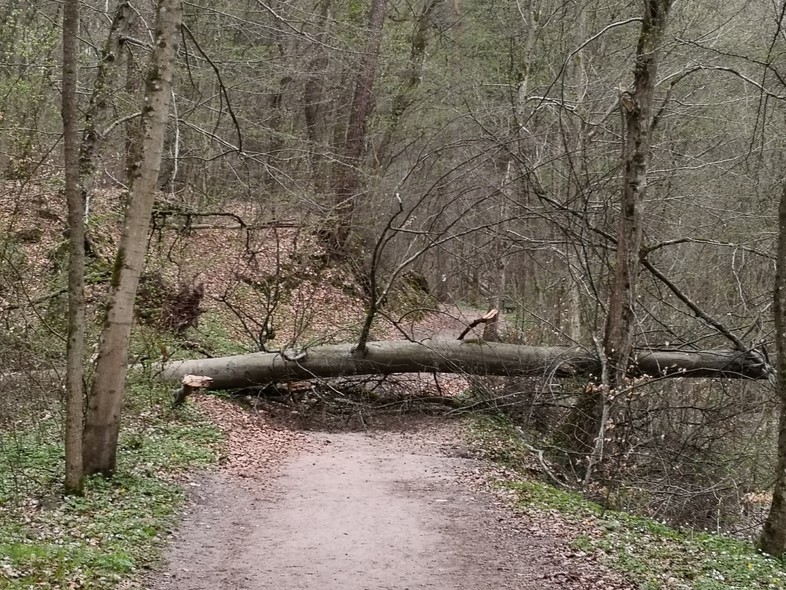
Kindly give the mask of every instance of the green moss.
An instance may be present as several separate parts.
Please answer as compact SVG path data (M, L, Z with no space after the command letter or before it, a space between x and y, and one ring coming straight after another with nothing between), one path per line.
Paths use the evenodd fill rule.
M118 287L120 283L120 279L122 270L125 260L125 253L123 247L118 247L118 249L116 257L112 267L111 279L110 284L113 289Z

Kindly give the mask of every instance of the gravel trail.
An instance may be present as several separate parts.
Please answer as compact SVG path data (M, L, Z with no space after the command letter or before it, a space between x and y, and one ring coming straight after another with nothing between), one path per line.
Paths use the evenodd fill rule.
M168 551L166 567L149 586L157 590L284 590L297 589L334 590L496 589L619 588L617 579L596 567L588 577L586 559L571 560L562 543L540 525L513 513L504 501L466 480L481 467L448 430L435 428L408 432L345 433L313 434L305 449L286 458L262 486L229 475L213 474L193 484L191 511Z

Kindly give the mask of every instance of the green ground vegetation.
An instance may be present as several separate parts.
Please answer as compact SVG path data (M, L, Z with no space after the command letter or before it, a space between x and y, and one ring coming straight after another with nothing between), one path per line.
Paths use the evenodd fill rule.
M214 465L220 456L222 435L189 403L174 411L170 410L169 393L162 385L139 381L129 388L120 448L118 472L110 481L100 477L89 479L82 497L62 496L62 481L64 468L62 422L58 415L42 416L35 425L8 432L0 432L0 589L118 588L122 581L127 589L133 587L144 571L157 561L167 532L175 521L175 511L184 499L184 491L177 479L186 471Z
M655 520L622 512L605 510L601 505L589 501L577 492L558 488L528 476L525 467L533 465L533 457L520 431L507 420L483 417L471 420L471 431L474 443L489 458L508 467L510 476L496 484L513 492L517 508L524 512L539 515L552 511L557 512L579 532L572 542L574 549L594 554L604 565L628 575L643 590L729 590L786 589L786 568L782 562L759 553L751 543L709 533L671 528Z

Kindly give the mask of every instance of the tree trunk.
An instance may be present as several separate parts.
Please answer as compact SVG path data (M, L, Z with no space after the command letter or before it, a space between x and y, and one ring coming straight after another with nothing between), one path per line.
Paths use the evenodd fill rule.
M626 125L623 150L624 170L615 265L604 338L604 350L610 366L610 387L621 385L626 373L628 359L632 348L633 332L642 230L643 205L647 184L647 173L650 156L650 125L652 120L658 53L666 27L666 21L671 0L647 0L637 51L633 92L621 99Z
M766 553L781 558L786 552L786 381L784 377L786 373L786 184L784 184L779 209L779 231L776 264L773 313L774 313L777 360L778 389L781 402L777 451L778 457L772 503L758 543L759 548Z
M594 452L596 440L602 439L602 423L608 394L624 385L633 344L639 253L641 247L643 206L646 189L651 140L650 136L659 50L665 31L671 0L646 0L644 16L637 48L633 91L620 94L620 105L624 114L623 153L624 172L621 196L615 265L609 300L603 344L603 349L607 365L607 381L598 388L590 388L576 405L568 422L569 443L581 457Z
M182 17L182 8L179 0L159 0L156 21L155 44L147 77L144 103L140 123L140 138L132 164L129 192L129 201L119 248L114 263L107 310L100 341L95 379L88 405L84 442L84 466L87 474L100 473L110 476L115 470L118 438L134 303L139 277L143 268L147 244L147 235L159 173L172 88L172 80Z
M282 163L281 154L285 144L282 131L282 124L284 123L286 100L285 95L293 79L288 73L279 77L277 90L273 91L268 100L268 104L264 105L266 124L266 131L269 137L265 158L264 176L263 176L269 198L274 198L283 174L281 168ZM273 40L278 49L278 57L283 60L287 57L285 46L287 35L283 22L279 19L274 19L272 34ZM270 3L276 13L282 14L283 7L281 2Z
M96 167L95 156L103 140L104 127L113 113L113 98L116 93L116 81L120 56L127 36L128 22L134 15L128 0L121 0L116 9L107 38L102 49L92 93L85 114L85 125L79 154L80 182L86 209L89 204L90 194Z
M85 204L80 188L79 147L79 122L77 96L79 41L79 0L65 0L63 8L63 53L62 110L65 181L65 190L68 212L69 247L68 298L68 328L66 374L65 492L71 494L81 494L84 476L82 453L84 398L85 308L84 283L85 255Z
M362 186L361 171L362 161L365 150L367 121L374 109L373 90L387 4L387 0L372 0L369 18L369 32L365 51L356 81L345 140L343 161L337 161L334 184L336 225L327 234L327 246L329 255L338 261L346 258L348 245L356 199Z
M85 310L84 287L86 233L85 229L91 186L95 170L95 155L102 139L101 125L105 124L111 105L111 98L114 88L113 65L118 59L131 9L126 0L118 4L102 54L93 90L85 116L85 125L80 144L76 91L78 64L78 8L69 7L70 0L64 7L63 56L63 101L65 192L68 206L69 244L69 276L68 291L69 297L66 378L66 465L65 488L67 493L81 493L83 478L85 473L83 456L84 414Z
M329 186L329 171L326 164L325 151L329 141L326 132L327 128L324 120L326 115L324 89L326 81L329 63L329 55L325 47L331 22L331 0L323 0L319 12L320 26L315 38L320 43L315 43L311 49L315 54L309 62L306 70L308 74L304 85L303 96L303 110L306 133L309 144L309 159L311 167L311 182L317 196L321 198L326 193Z
M179 383L186 374L212 377L212 389L229 389L280 381L327 377L388 374L414 372L443 372L485 375L517 375L559 378L599 374L602 364L596 355L581 348L521 346L472 340L427 340L420 342L398 341L368 342L365 356L353 355L354 343L314 347L303 351L285 351L281 353L255 353L228 357L170 362L161 369L160 377L166 381ZM629 375L634 376L719 377L764 379L770 374L770 366L757 354L726 350L688 352L663 350L638 352L632 356Z
M415 93L421 82L428 38L427 38L432 16L437 6L443 0L424 0L423 5L414 22L410 43L410 54L407 66L398 90L392 99L392 104L388 118L388 122L381 140L375 154L375 158L380 168L384 171L389 165L389 152L391 143L403 116L415 100Z

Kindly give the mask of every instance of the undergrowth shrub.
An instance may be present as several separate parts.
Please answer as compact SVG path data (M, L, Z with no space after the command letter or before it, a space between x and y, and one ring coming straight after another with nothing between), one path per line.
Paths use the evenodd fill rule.
M775 464L775 445L777 421L777 402L767 385L739 380L672 379L639 385L613 403L605 434L602 462L595 468L591 485L585 490L591 497L610 508L648 515L676 525L731 532L748 537L757 534L766 501L752 510L748 497L766 498ZM569 462L564 460L569 442L559 438L560 426L583 383L573 380L551 382L542 378L472 378L472 395L477 407L504 415L516 425L544 441L541 445L547 456L563 468L564 481L579 482L583 479L571 470Z
M204 287L202 283L174 285L163 276L159 271L145 272L141 278L135 304L136 316L139 321L154 328L180 336L184 335L186 330L197 325L199 317L203 312L201 305L204 295Z
M495 484L506 491L505 496L512 499L517 509L532 517L535 523L559 521L558 530L566 535L563 540L579 551L592 554L593 558L610 568L622 572L642 590L719 590L786 589L786 573L782 561L760 554L751 542L683 527L672 527L660 520L609 509L605 502L592 502L577 491L551 485L553 480L547 482L533 476L537 474L545 479L544 468L554 468L554 463L540 461L532 452L532 444L544 444L544 440L533 440L511 420L498 416L477 416L470 420L471 439L483 456L512 468Z

